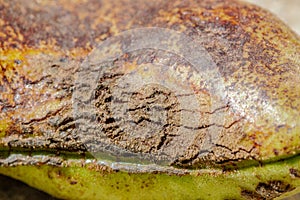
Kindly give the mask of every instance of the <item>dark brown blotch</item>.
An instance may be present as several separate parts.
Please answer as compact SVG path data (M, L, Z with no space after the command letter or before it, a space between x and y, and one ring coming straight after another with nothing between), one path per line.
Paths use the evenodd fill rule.
M294 187L289 184L279 180L273 180L275 181L270 181L266 183L259 183L257 187L256 186L256 191L259 195L265 199L272 199L278 197L282 194L286 192L290 191L294 189Z
M290 168L289 171L291 176L293 177L300 178L300 171L296 169L292 168Z

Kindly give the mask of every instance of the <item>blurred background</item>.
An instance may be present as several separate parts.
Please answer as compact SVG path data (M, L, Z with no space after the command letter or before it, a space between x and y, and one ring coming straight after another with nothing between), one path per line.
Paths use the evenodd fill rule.
M262 7L267 9L275 14L280 18L287 24L296 32L300 35L300 0L245 0L258 5ZM4 176L0 176L0 200L26 200L24 199L39 200L41 199L46 200L54 200L56 199L44 193L34 189L22 183ZM295 200L300 199L300 194L290 197L285 200Z
M299 21L300 15L300 0L243 0L253 3L262 7L274 13L275 14L287 24L296 32L300 35L300 19Z

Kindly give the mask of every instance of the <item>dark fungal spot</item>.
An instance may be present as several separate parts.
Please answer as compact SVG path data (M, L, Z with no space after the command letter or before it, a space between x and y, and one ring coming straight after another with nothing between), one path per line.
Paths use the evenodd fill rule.
M248 200L253 199L261 199L261 196L255 192L253 191L246 190L242 190L241 195L242 196L246 199L250 199Z
M257 187L256 186L256 191L259 195L265 199L272 199L279 196L283 193L293 190L294 188L289 184L279 180L273 180L275 181L270 181L266 183L259 183Z
M14 63L18 65L19 65L23 62L21 60L17 59L13 61L15 62Z
M73 185L77 184L77 181L70 181L70 184Z
M280 196L281 195L286 192L288 192L294 189L294 187L293 187L289 184L280 180L275 180L264 183L262 182L261 182L258 184L255 190L255 191L246 190L242 190L241 195L242 196L246 199L267 199L265 200L273 199Z
M292 168L290 168L289 171L290 171L290 175L293 177L300 178L300 171L296 169Z
M273 151L275 155L278 155L279 153L277 149L274 149Z
M59 61L63 63L67 62L69 60L65 57L62 58L61 57Z

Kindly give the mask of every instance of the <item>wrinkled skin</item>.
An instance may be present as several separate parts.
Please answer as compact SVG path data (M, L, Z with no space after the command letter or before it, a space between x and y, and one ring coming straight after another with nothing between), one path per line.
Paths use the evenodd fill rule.
M118 0L110 2L98 1L27 1L21 2L0 0L0 134L1 165L0 172L22 180L57 197L73 199L78 198L106 198L114 193L115 198L136 198L140 192L145 194L145 198L162 198L166 195L178 198L184 194L190 194L190 198L216 199L233 198L273 198L290 191L297 192L300 185L299 176L300 123L299 119L300 103L299 73L300 69L300 40L298 36L271 14L255 6L235 1L158 1ZM144 165L139 167L129 164L112 165L107 162L89 161L90 155L77 128L73 110L72 94L76 88L74 84L81 63L99 43L124 31L143 27L158 27L179 31L200 42L216 65L223 82L226 94L220 105L213 109L211 105L199 106L199 112L204 113L202 125L195 128L194 137L186 141L179 137L168 141L172 131L166 131L163 137L154 138L152 143L147 144L139 137L132 137L129 132L117 137L106 118L102 118L98 121L104 126L111 142L132 152L153 155L156 159L160 159L160 152L167 153L170 159L166 165ZM199 153L205 143L209 127L219 127L218 138L212 141L212 148L203 155ZM214 98L214 94L205 94L205 87L196 86L198 97L208 101ZM205 119L217 117L221 114L225 120L219 124L206 124ZM124 65L132 67L141 54L129 55ZM104 99L99 98L99 113L106 115L106 110L101 107L106 105ZM180 142L186 148L178 155L168 149L178 148ZM232 187L227 191L217 190L222 182ZM108 88L112 87L109 82L104 95L111 95ZM99 87L106 84L105 79L99 82ZM159 192L161 186L166 192ZM200 186L204 181L208 185ZM111 75L118 74L112 70Z

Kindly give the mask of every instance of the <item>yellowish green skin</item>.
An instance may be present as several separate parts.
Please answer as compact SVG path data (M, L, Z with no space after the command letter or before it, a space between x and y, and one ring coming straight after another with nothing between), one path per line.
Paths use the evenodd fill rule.
M247 199L247 196L243 195L246 191L255 193L256 188L259 183L266 183L273 180L281 181L290 187L295 188L300 186L300 178L295 176L290 173L290 169L300 170L300 161L299 157L293 158L259 167L251 167L230 172L223 172L220 170L214 170L215 175L207 171L200 174L183 175L181 176L162 174L146 174L119 172L96 171L89 169L89 165L84 167L72 166L67 167L41 166L31 166L5 167L0 168L0 173L10 176L16 179L21 180L33 187L37 188L62 199ZM281 198L300 192L300 189L296 189L280 197Z

